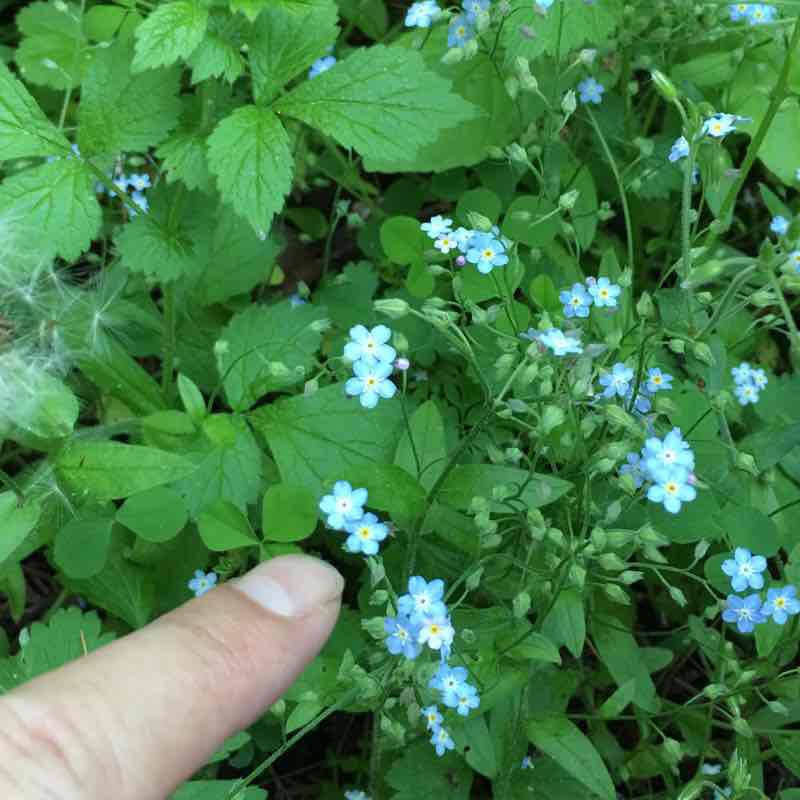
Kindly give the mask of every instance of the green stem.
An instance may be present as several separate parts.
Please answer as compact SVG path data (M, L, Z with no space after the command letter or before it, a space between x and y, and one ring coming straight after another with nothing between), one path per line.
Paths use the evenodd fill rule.
M713 330L729 303L731 298L734 297L740 286L745 283L756 270L757 266L753 265L740 272L730 284L712 316L697 336L697 340L702 340L707 333Z
M787 303L782 290L776 276L770 267L769 274L770 283L777 296L778 303L781 309L785 321L791 333L792 338L796 341L800 341L800 332L794 319L792 312Z
M796 21L779 76L778 81L771 94L771 100L766 113L750 143L744 161L741 165L737 179L728 192L716 217L724 222L733 208L739 193L743 187L771 125L780 108L787 94L787 89L794 51L800 42L800 16ZM712 231L711 236L712 241L716 238L716 234Z
M171 391L175 357L176 339L175 286L170 282L163 285L163 294L164 316L163 323L164 327L163 346L162 391L168 403Z
M635 252L633 231L630 211L625 186L613 155L604 135L591 110L586 106L586 112L598 137L617 184L623 209L627 243L628 265L633 273L631 291L633 291L633 281L635 277Z
M691 271L691 238L692 184L695 162L695 145L691 144L685 166L685 170L683 178L681 210L681 233L682 255L682 279L688 282ZM687 289L686 293L687 303L690 303L691 293Z

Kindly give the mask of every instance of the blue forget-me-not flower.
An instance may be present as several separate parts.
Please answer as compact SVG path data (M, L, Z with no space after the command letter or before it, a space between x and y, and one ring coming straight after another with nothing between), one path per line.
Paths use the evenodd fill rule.
M367 489L363 488L354 489L349 482L341 480L334 483L332 493L324 496L319 503L320 510L327 515L326 524L334 530L344 530L347 523L360 519L364 514L363 506L367 503L368 495Z
M749 588L758 590L764 587L764 578L762 574L767 569L767 563L765 557L758 555L753 555L750 550L742 547L737 547L734 552L734 558L723 561L721 568L724 574L731 578L731 584L734 591L741 592Z

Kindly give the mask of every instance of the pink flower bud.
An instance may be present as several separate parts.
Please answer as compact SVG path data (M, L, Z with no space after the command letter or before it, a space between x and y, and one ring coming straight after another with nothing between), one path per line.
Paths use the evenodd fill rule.
M697 479L695 474L694 473L690 473L688 477L688 483L693 486L696 485Z
M405 371L409 369L410 365L410 361L407 358L401 357L396 359L394 363L395 368L401 371Z
M461 267L465 266L466 262L466 258L463 255L459 255L455 260L455 262L457 266Z

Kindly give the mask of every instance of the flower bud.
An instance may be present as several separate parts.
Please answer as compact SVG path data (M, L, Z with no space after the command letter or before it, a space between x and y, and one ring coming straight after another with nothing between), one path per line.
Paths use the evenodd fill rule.
M575 111L577 107L577 100L575 90L569 90L563 97L561 105L562 110L567 117L571 116Z
M679 94L675 85L664 73L659 70L651 70L651 76L652 80L657 90L662 96L666 100L671 103L677 101Z
M605 584L603 587L605 593L612 602L625 605L630 605L631 601L627 593L618 584Z
M470 226L474 229L484 233L490 232L493 226L492 221L480 213L473 211L469 211L467 214L467 218Z
M655 316L655 310L653 302L649 293L645 291L641 295L636 305L637 314L644 319L653 319Z
M562 194L559 198L558 205L563 210L572 210L580 195L580 191L573 189Z
M760 474L755 458L751 454L741 451L737 451L735 458L735 463L737 468L747 472L756 477L758 477Z
M644 575L641 571L631 570L626 570L619 575L620 580L626 585L631 585L638 582L643 579Z
M625 562L620 557L614 553L603 553L597 560L603 570L619 572L624 570L626 566Z
M688 602L686 597L683 591L676 587L670 585L669 590L669 594L671 598L676 604L682 608L686 606Z
M715 365L715 360L712 352L709 346L703 342L698 342L693 345L692 350L693 355L700 361L710 366Z
M465 56L465 52L463 48L458 47L448 48L440 60L442 64L449 65L457 64L464 60Z
M410 307L408 303L400 298L379 299L373 302L375 310L379 313L384 314L393 319L399 319L405 316L409 313Z

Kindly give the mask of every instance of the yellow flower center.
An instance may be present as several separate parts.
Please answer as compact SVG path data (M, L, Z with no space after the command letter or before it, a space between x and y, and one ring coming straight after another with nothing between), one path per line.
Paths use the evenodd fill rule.
M439 633L439 628L440 627L435 624L431 624L429 629L431 634L435 635Z
M362 539L366 540L370 538L370 528L365 526L359 529L358 534Z
M600 291L600 295L603 299L607 299L609 297L609 293L607 289L601 289Z
M490 249L485 249L483 253L484 258L489 259L493 258L495 254L494 255L494 251Z
M774 605L778 608L784 608L786 604L786 600L783 596L779 596L774 602Z
M673 494L677 493L678 489L678 485L673 482L668 482L665 487L665 489L669 494Z
M377 383L377 379L373 377L368 377L366 380L366 385L371 388L375 386Z

